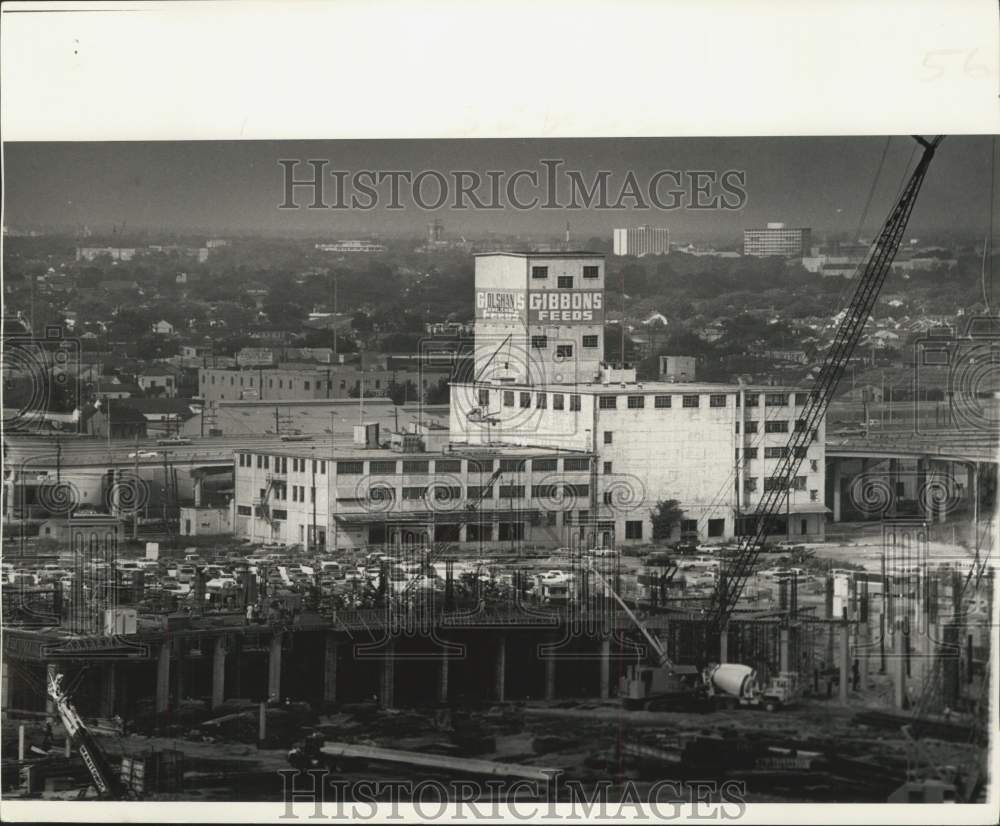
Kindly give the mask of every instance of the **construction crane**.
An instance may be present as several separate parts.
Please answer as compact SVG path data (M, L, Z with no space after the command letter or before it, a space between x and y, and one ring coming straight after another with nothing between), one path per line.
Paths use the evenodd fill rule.
M783 456L772 478L776 484L767 486L752 516L753 522L742 540L715 592L709 620L710 630L716 632L724 628L740 597L747 580L751 575L762 547L772 531L774 521L781 513L808 446L816 437L817 431L862 334L900 244L921 187L942 136L927 139L914 136L924 151L869 252L863 268L859 273L856 289L800 415Z
M98 796L106 799L119 800L129 797L128 789L115 772L106 756L74 707L62 685L64 675L60 673L50 674L48 681L48 693L54 704L72 744L78 751L90 774Z

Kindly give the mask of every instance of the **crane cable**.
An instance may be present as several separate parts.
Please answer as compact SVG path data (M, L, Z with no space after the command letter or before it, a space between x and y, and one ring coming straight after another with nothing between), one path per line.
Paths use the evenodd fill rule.
M995 181L996 136L993 136L991 144L990 169L990 192L988 206L988 223L987 232L984 242L981 269L981 285L986 314L990 315L990 299L992 295L992 239L994 222L993 216ZM988 289L986 280L987 261L989 261L990 276Z
M863 230L881 174L891 141L892 137L890 134L886 139L877 167L857 229L853 240L857 243L861 238Z

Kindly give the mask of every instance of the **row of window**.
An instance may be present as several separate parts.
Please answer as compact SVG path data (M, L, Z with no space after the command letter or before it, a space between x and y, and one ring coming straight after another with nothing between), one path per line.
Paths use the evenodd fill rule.
M786 446L770 446L764 448L763 459L779 459L784 458L789 455L789 448ZM756 447L748 447L741 450L738 447L735 452L736 463L739 463L742 454L744 461L759 459L759 449ZM803 447L796 447L794 450L794 456L798 459L805 459L807 456L807 448ZM812 472L818 472L818 460L810 459L810 467Z
M815 398L815 393L803 392L797 392L792 395L785 393L763 393L765 407L782 407L788 405L790 398L794 398L794 404L800 408L806 405L811 395ZM745 394L745 403L747 407L756 407L760 405L760 394L755 393ZM739 405L739 396L737 395L737 405Z
M531 271L532 280L540 280L549 278L549 268L546 266L532 266ZM595 279L599 278L600 272L599 266L593 265L584 265L583 268L583 279ZM574 276L557 276L557 286L560 288L573 288Z
M549 345L547 335L533 335L531 338L531 348L537 350L547 349ZM573 346L570 344L557 344L555 354L557 358L573 358ZM583 335L581 341L583 349L595 349L599 347L599 335Z
M409 486L402 487L402 500L424 500L430 496L439 501L451 501L460 499L462 495L462 487L435 484L433 485ZM527 485L499 485L490 487L480 486L468 486L465 494L470 502L493 498L496 491L500 500L525 499ZM566 483L560 484L531 485L531 498L550 498L573 497L584 498L589 497L590 489L588 484L577 484ZM369 500L379 502L394 501L397 496L395 488L385 485L377 485L369 488Z
M402 463L402 474L420 475L432 473L430 460L370 460L369 474L398 474ZM257 468L280 474L288 474L289 457L244 453L237 454L239 467L253 467L255 462ZM293 473L309 471L310 465L314 474L325 475L327 462L323 460L309 460L305 458L291 457ZM338 475L363 475L365 471L365 461L337 461L334 466ZM462 473L463 459L438 459L433 462L434 473ZM491 473L497 468L496 461L491 459L476 459L466 461L468 473ZM499 459L499 471L507 473L519 473L528 470L528 459ZM590 471L590 457L567 457L562 460L562 470L567 471ZM560 459L556 458L537 458L529 461L532 471L558 471Z
M302 380L302 389L306 391L323 389L323 380ZM251 375L246 377L248 381L244 385L244 376L239 375L239 387L255 388L255 378ZM216 374L201 373L201 384L207 384L216 385ZM285 380L280 377L277 381L279 391L285 389ZM229 386L236 386L236 378L235 374L229 374ZM374 386L376 390L382 389L382 379L374 379ZM342 391L347 389L347 381L342 378L339 382L339 387ZM332 390L334 386L333 380L327 380L325 389ZM288 389L295 389L295 380L288 378ZM267 388L274 388L275 379L268 378ZM219 375L219 385L225 385L225 376ZM356 389L360 387L360 379L355 379L353 385ZM428 388L428 379L423 379L422 383L424 388Z

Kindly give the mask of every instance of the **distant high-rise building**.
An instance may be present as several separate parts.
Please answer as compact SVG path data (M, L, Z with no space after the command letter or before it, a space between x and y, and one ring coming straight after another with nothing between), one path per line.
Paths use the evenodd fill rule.
M443 237L443 223L439 220L435 219L434 221L428 223L427 227L428 233L428 243L433 244L441 242Z
M811 228L789 228L782 222L769 222L766 228L744 229L744 255L764 257L769 256L798 257L808 254L811 244Z
M667 228L644 225L640 227L613 229L613 253L618 256L632 255L638 257L649 255L661 255L669 253L669 232Z

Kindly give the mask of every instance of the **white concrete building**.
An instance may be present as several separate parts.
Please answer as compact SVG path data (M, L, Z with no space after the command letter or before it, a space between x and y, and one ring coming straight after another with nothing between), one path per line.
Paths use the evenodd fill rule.
M638 257L649 255L665 255L669 253L669 229L662 227L655 227L644 225L639 227L621 228L613 229L613 253L617 256L625 256L630 255Z
M807 396L794 390L717 384L639 383L608 370L606 383L582 383L578 386L473 384L451 385L451 438L473 444L503 443L590 451L594 454L599 521L614 523L615 543L644 543L652 540L651 510L659 500L678 499L687 520L676 533L716 542L735 537L739 516L752 513L778 465ZM808 447L778 531L795 538L821 539L825 520L824 487L824 428L821 424L814 442Z

